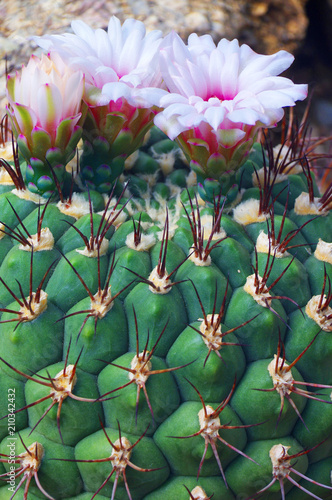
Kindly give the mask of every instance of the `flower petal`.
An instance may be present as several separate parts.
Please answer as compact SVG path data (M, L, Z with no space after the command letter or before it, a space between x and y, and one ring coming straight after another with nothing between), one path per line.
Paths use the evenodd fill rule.
M208 108L204 114L204 116L206 120L211 126L214 130L217 130L219 126L220 126L224 119L226 114L226 110L221 106L217 106L219 107L212 107Z
M233 147L246 137L246 133L244 131L237 129L218 129L216 133L218 141L221 145L227 148Z
M61 119L62 109L62 98L61 94L59 90L55 85L51 84L45 84L39 88L37 93L38 109L39 125L45 130L49 131L51 134L55 131L58 124Z

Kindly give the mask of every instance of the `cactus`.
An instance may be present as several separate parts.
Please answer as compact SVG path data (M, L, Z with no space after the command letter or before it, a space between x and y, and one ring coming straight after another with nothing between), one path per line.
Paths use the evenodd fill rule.
M259 145L253 135L246 139L247 156L236 147L230 164L239 163L225 182L226 155L206 160L207 175L197 163L202 147L186 136L185 156L178 145L153 126L142 145L129 159L109 157L109 167L124 170L114 183L113 173L106 179L92 168L87 189L75 173L58 176L55 165L47 165L50 181L44 193L29 192L29 178L24 175L29 159L13 148L13 157L1 159L1 168L11 180L15 189L4 189L0 197L0 376L0 478L6 482L0 489L0 499L123 499L142 500L259 498L289 500L308 498L331 498L332 440L332 354L331 265L331 186L320 194L312 170L316 140L306 136L307 118L299 125L291 112L288 129L280 147L273 148L271 134ZM223 175L208 178L218 163ZM196 150L193 158L188 153L188 144ZM98 147L93 159L98 166ZM57 187L50 196L49 185ZM3 129L4 140L11 134Z

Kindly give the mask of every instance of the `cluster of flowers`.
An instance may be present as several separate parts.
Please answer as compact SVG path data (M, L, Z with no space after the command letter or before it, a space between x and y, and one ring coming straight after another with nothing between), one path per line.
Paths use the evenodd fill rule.
M186 45L174 31L164 38L159 30L147 34L143 23L133 19L126 20L122 25L116 17L111 17L107 31L100 29L94 30L81 21L73 21L72 26L73 34L36 36L36 43L48 53L40 58L32 56L27 66L14 76L8 76L7 94L9 103L8 111L15 134L31 153L31 157L39 157L40 138L44 137L48 147L65 149L74 131L83 124L86 112L92 115L99 134L112 140L124 130L131 133L134 141L154 122L172 139L177 139L187 156L205 177L209 176L209 165L218 165L220 172L239 167L250 149L259 128L272 127L283 117L283 107L294 105L296 100L303 100L307 94L307 85L294 84L290 79L277 76L291 65L294 56L283 50L273 55L259 55L246 45L240 46L237 40L230 41L223 39L216 45L209 35L201 36L191 34ZM121 129L109 135L108 130L112 123L112 117L121 117Z

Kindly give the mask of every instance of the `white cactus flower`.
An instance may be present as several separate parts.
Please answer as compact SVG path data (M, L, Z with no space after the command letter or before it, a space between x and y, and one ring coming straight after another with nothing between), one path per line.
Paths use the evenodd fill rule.
M172 139L177 138L188 157L195 162L205 175L209 175L209 160L213 160L213 169L219 160L221 172L239 167L248 153L260 127L274 127L284 115L283 107L294 105L296 100L303 100L307 95L307 85L296 85L289 79L277 75L289 67L294 57L284 50L272 55L259 55L246 45L240 46L237 40L229 41L223 38L216 46L209 35L199 37L195 34L190 35L187 46L176 33L172 32L163 41L160 48L160 62L163 79L170 93L163 96L159 103L163 111L156 116L155 123Z

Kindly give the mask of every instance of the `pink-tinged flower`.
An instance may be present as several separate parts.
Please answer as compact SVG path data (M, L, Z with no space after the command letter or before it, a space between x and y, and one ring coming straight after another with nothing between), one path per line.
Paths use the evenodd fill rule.
M42 194L52 189L53 181L52 175L48 170L48 164L55 168L60 166L64 167L74 155L76 146L82 133L81 121L83 121L81 107L84 88L84 80L83 73L71 70L56 53L49 56L42 55L41 59L33 55L26 66L14 76L8 76L7 83L7 96L9 103L7 111L12 123L12 127L22 154L28 163L27 174L27 179L30 189L38 194Z
M143 22L128 18L121 26L119 19L113 16L109 22L107 31L100 29L93 30L82 21L72 21L73 34L55 35L36 37L37 44L52 53L56 50L71 68L83 71L86 83L84 98L90 110L90 120L86 120L87 136L91 138L101 136L107 139L111 147L110 153L112 157L122 154L129 154L138 147L148 128L152 125L156 110L155 106L163 93L161 89L162 79L158 63L158 50L162 39L160 31L153 31L147 34Z
M173 31L164 40L160 48L160 62L163 79L170 92L162 97L159 104L163 111L156 116L155 123L172 139L176 138L201 179L208 177L218 179L225 172L239 168L250 150L259 129L263 127L274 127L284 115L283 107L294 105L296 100L303 100L307 95L307 85L295 85L291 80L278 75L290 66L294 57L284 50L269 56L257 54L246 45L240 46L237 40L229 41L223 38L216 46L209 35L199 37L195 34L190 35L187 46Z

